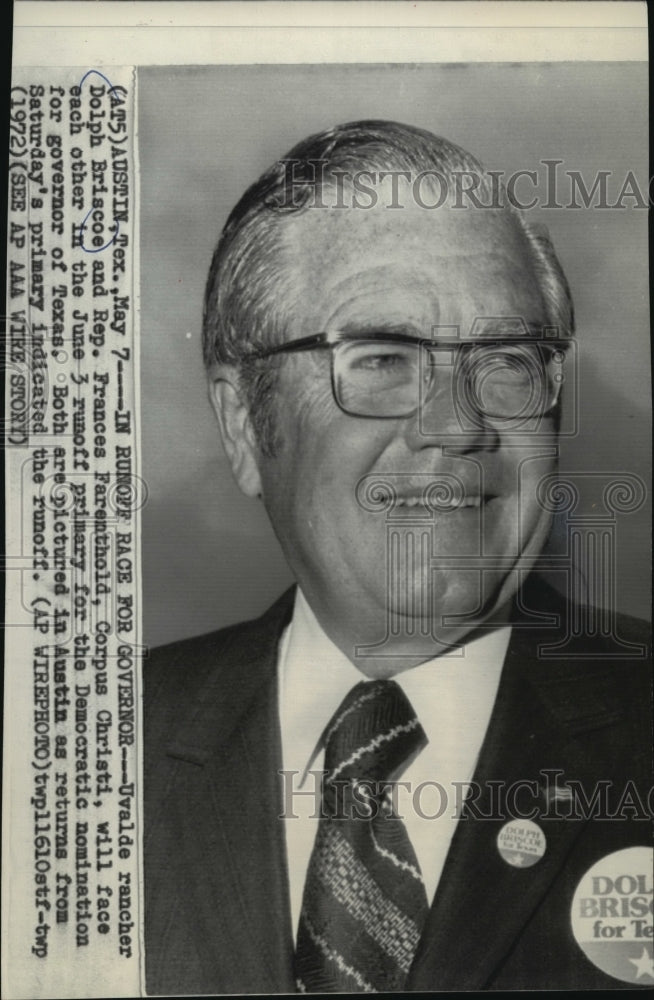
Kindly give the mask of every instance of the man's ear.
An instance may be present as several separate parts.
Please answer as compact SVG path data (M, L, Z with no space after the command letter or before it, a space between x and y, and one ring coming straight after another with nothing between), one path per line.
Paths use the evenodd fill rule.
M231 370L226 369L213 376L209 386L210 398L216 414L224 447L230 462L235 479L242 492L247 496L254 497L262 494L262 489L258 465L259 451L247 404L238 385L236 374Z

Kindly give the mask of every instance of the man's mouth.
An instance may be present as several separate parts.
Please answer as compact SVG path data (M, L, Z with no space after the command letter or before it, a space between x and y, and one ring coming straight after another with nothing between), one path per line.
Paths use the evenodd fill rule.
M399 496L395 499L394 504L395 508L403 506L410 507L423 506L434 511L452 511L470 507L478 508L487 500L479 495L471 495L462 497L457 499L445 500L440 501L433 497L425 498L422 494L418 496Z
M416 514L422 518L432 518L436 515L460 512L471 514L484 508L500 497L496 489L484 489L483 483L468 480L453 474L421 475L394 474L370 474L360 480L357 486L356 497L359 504L363 509L372 513L384 512L388 514L392 511Z
M444 495L436 491L428 491L412 494L389 494L379 500L388 509L396 510L403 509L419 509L429 516L440 514L453 513L459 511L474 511L484 507L496 498L496 494L485 494L473 493L461 495Z

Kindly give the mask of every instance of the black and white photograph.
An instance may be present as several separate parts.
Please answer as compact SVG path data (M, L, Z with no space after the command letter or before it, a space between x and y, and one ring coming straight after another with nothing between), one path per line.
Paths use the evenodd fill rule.
M267 67L146 71L140 77L142 210L142 410L145 477L152 491L143 531L145 641L155 647L144 665L146 966L148 988L157 993L378 991L448 989L598 988L628 977L646 939L611 949L576 935L569 916L575 888L596 859L647 844L646 812L624 794L634 786L646 804L648 707L646 663L648 588L647 438L649 425L644 176L645 73L637 65L510 65ZM209 394L200 375L200 327Z
M143 996L640 988L652 985L651 388L649 317L646 15L641 4L417 4L288 4L136 4L134 28L117 35L119 16L98 3L112 58L33 62L27 49L14 71L9 254L8 564L19 587L7 596L7 653L15 660L5 684L5 810L3 936L5 998L71 996Z

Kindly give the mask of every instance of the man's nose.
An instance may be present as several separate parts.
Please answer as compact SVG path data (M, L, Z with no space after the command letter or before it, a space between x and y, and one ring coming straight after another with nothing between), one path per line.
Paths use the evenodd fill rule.
M404 432L407 443L412 450L419 450L423 448L448 446L448 450L453 450L462 454L479 451L495 451L499 447L500 439L498 428L487 421L482 414L471 414L468 407L462 408L457 401L452 382L443 386L432 385L424 391L414 414L406 418Z

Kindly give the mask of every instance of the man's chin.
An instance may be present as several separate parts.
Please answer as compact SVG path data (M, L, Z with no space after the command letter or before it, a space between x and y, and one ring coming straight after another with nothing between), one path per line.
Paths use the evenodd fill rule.
M482 613L504 582L506 574L483 568L481 560L476 566L474 557L469 561L474 564L468 569L459 571L454 577L450 572L434 573L428 581L418 578L411 581L403 581L394 594L389 591L387 605L390 614L406 617L414 616L438 626L453 616L464 617Z
M437 575L428 586L418 584L406 589L397 599L388 601L387 618L407 634L431 635L449 639L477 626L492 617L497 608L513 596L517 585L517 578L513 569L508 573L476 568L468 571L453 582L451 578L440 580Z

